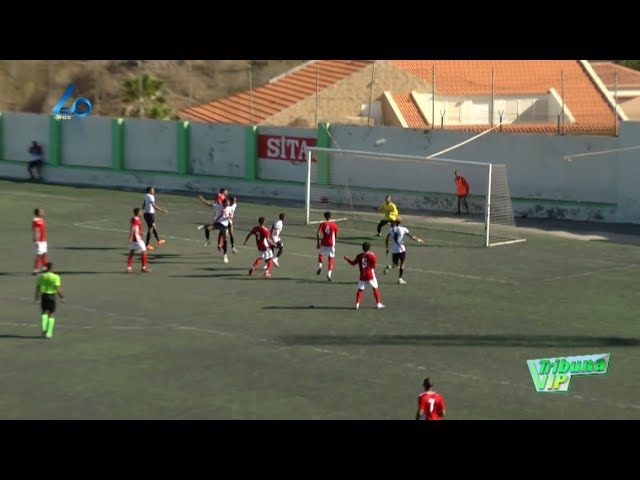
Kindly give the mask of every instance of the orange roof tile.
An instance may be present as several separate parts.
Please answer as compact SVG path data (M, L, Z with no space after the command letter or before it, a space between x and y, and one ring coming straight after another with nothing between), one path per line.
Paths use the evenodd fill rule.
M422 129L429 128L428 122L424 119L410 94L393 94L392 96L409 128Z
M564 93L565 104L576 120L574 124L565 124L565 132L578 132L598 134L614 133L613 109L588 73L579 61L575 60L386 60L391 64L427 82L432 83L433 70L435 65L435 90L438 95L492 95L492 68L494 81L494 94L499 95L540 95L548 93L551 88L555 89L560 96ZM557 132L557 125L549 124L545 127L540 124L530 125L509 125L509 131L513 130L520 131L524 130ZM455 128L469 129L469 125Z
M371 64L371 61L346 60L321 60L312 62L299 68L293 70L250 92L246 91L221 99L204 104L184 109L178 112L179 117L189 120L218 123L257 124L285 109L316 93L316 87L320 91L362 69Z
M594 70L608 89L613 90L616 84L616 80L615 76L617 73L617 88L636 88L640 89L640 71L629 68L610 62L591 62L591 65Z

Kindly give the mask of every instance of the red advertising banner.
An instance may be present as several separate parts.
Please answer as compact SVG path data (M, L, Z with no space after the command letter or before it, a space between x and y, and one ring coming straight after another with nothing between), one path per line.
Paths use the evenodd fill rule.
M283 160L295 162L306 162L307 147L311 147L316 145L316 138L295 137L272 135L258 134L258 158L273 160ZM313 162L316 159L312 158Z

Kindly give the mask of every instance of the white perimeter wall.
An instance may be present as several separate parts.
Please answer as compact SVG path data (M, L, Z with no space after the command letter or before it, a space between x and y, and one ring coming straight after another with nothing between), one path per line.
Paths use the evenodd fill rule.
M190 125L190 148L191 170L193 174L235 177L245 177L245 151L246 127L241 125L212 124L208 123L192 123Z
M83 118L72 117L68 120L61 120L61 164L66 165L100 167L111 168L112 164L111 153L111 130L112 118L97 118L87 121Z
M126 119L124 123L124 164L126 169L165 172L177 172L177 140L176 121Z
M49 159L49 119L47 115L32 114L26 113L3 113L2 120L4 160L24 161L26 162L30 161L30 156L28 150L34 140L43 146L45 160Z

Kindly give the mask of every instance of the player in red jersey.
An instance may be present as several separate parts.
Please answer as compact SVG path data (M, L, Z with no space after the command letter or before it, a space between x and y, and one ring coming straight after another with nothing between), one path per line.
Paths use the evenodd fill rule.
M147 255L145 242L142 239L142 227L140 219L141 208L134 208L133 212L134 214L130 221L130 228L128 240L129 242L129 253L127 261L127 271L129 274L132 270L132 264L134 253L141 253L141 270L143 273L152 272L146 267L147 261Z
M418 396L418 409L416 413L416 420L441 420L441 418L445 416L445 404L442 396L438 393L433 391L433 385L429 378L425 378L423 382L424 391Z
M261 261L265 259L267 267L263 277L271 277L270 271L272 264L273 252L272 248L276 246L271 239L269 231L264 225L265 217L260 217L258 220L259 225L255 226L247 236L244 242L245 246L250 236L255 235L256 243L260 256L256 258L253 265L249 270L249 275L253 275L256 268L261 262Z
M338 231L338 227L336 223L330 220L332 214L328 211L324 213L325 221L320 224L317 231L317 249L319 250L318 259L318 266L317 275L321 274L322 268L323 256L327 254L328 260L328 267L327 278L330 282L331 280L333 265L333 259L335 256L335 251L336 239Z
M204 245L205 247L209 245L210 235L211 230L215 229L216 218L218 218L225 207L225 201L228 195L228 190L223 187L216 196L214 200L208 200L199 194L197 198L204 204L214 208L214 223L200 225L196 228L199 230L204 230L206 241ZM219 232L218 237L218 250L221 250L223 241L222 232Z
M372 287L378 310L386 307L381 302L380 294L378 288L378 283L375 275L376 257L370 250L370 243L365 241L362 245L363 252L357 255L355 259L351 260L348 256L344 256L344 258L350 265L359 265L360 274L356 299L356 309L359 309L362 296L367 283Z
M33 276L37 274L41 271L45 271L47 263L47 245L45 229L45 223L43 218L44 214L44 210L37 207L34 211L34 217L32 221L32 228L34 247L36 254L34 262Z

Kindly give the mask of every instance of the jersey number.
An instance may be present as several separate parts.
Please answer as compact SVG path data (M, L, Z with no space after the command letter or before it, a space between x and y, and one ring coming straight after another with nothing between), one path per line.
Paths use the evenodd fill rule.
M325 235L329 235L331 232L331 228L327 226L326 228L325 226L324 233Z
M432 413L434 409L435 402L435 398L429 398L428 401L430 405L429 410L430 413Z
M368 262L366 258L362 258L361 261L362 268L366 268L368 264Z
M261 239L261 234L260 232L256 232L256 237L257 241L260 241Z

